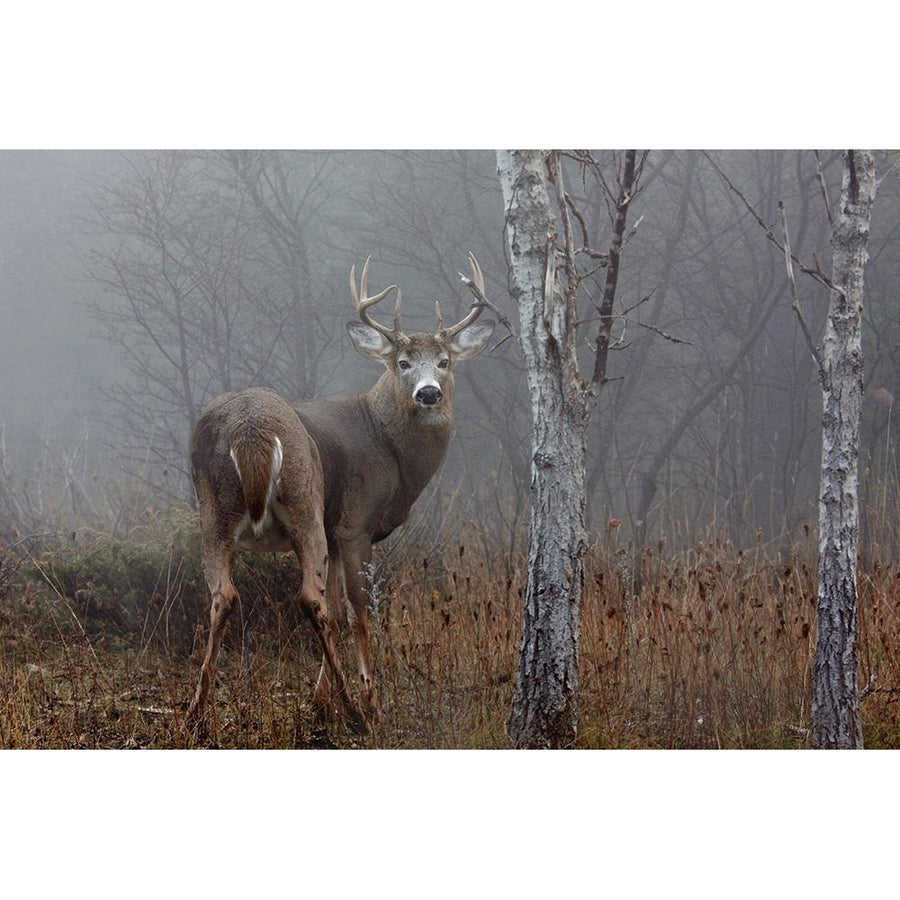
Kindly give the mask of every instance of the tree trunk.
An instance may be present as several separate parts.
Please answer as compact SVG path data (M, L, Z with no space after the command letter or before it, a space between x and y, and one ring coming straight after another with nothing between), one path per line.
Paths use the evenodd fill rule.
M861 337L864 267L872 206L876 185L872 151L845 151L839 214L833 225L833 286L820 363L823 394L823 434L819 553L818 634L812 712L814 745L820 748L862 748L863 742L857 681L857 560L859 529L858 486L859 436L863 380Z
M574 298L562 295L555 272L555 219L547 186L544 157L541 151L497 151L497 161L507 215L506 233L512 272L511 295L518 305L521 328L521 344L526 365L533 419L532 444L530 545L519 672L509 723L509 739L516 748L554 748L572 746L576 738L579 673L578 653L584 580L586 428L594 395L579 376L576 353Z

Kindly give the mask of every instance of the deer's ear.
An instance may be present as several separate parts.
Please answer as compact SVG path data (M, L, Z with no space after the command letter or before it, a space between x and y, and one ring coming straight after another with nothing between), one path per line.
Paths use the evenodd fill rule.
M365 357L387 364L394 349L392 342L385 336L359 321L351 321L347 323L347 331L356 350Z
M494 328L494 322L473 324L453 337L449 346L450 352L456 361L465 360L472 358L484 350L492 335Z

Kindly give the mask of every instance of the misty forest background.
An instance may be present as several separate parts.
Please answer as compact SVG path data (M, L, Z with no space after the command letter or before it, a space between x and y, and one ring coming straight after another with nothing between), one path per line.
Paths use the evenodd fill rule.
M189 431L207 402L221 390L266 383L294 400L365 390L380 371L354 354L343 327L351 312L348 271L371 254L373 284L399 283L405 295L404 325L431 328L435 298L452 317L467 307L458 276L472 250L483 264L490 296L512 320L503 239L503 207L492 151L202 152L7 151L0 154L0 473L0 528L7 543L35 533L76 533L84 527L126 530L145 505L191 502L186 453ZM714 167L713 160L780 235L779 201L784 203L797 258L829 260L829 226L821 192L837 197L840 157L836 152L758 150L715 153L654 151L629 216L633 231L623 256L608 382L591 425L588 511L598 535L613 519L622 546L628 546L639 522L647 521L648 538L682 545L709 538L790 546L815 524L820 440L820 401L815 370L792 308L783 257ZM529 477L529 416L523 370L515 340L509 339L471 366L459 368L458 431L440 479L441 509L472 517L504 547L521 536ZM889 176L879 188L866 275L866 397L863 435L866 548L874 556L892 550L899 473L890 403L896 390L900 344L898 180ZM580 201L594 247L610 227L605 197L587 180ZM800 300L814 336L821 333L828 293L810 279L800 282ZM585 352L592 321L590 300L584 308ZM587 292L599 303L604 269ZM615 179L613 154L597 154Z
M494 152L284 152L236 163L219 152L0 150L0 748L172 748L189 746L178 707L195 689L209 612L185 461L190 415L226 383L268 382L294 397L367 389L381 371L349 347L349 268L372 254L372 287L402 286L407 320L429 326L438 296L447 322L470 302L457 277L473 251L483 265L490 297L517 327L504 255L503 206ZM14 6L5 11L5 147L577 146L586 133L618 146L892 146L894 33L868 9L765 4L751 13L704 4L568 5L562 17L544 8L354 6L263 4L242 12L205 3L110 8L110 4ZM590 532L582 625L579 748L810 748L821 390L789 297L784 260L702 152L653 150L627 225L640 224L623 252L609 377L589 426ZM566 895L601 883L647 897L683 884L696 898L716 895L741 872L739 895L786 887L883 888L890 873L892 829L877 827L892 804L892 754L508 753L64 753L3 753L7 879L70 887L72 873L84 871L86 838L103 848L103 886L172 885L172 865L135 865L135 847L183 848L204 863L178 867L180 883L252 890L340 883L364 889L388 876L394 896L456 896L470 890ZM372 627L385 720L362 746L380 748L507 748L526 579L530 420L521 354L514 339L458 368L456 434L444 467L397 536L375 549L384 586ZM859 687L866 747L900 747L900 589L896 549L896 395L898 179L883 179L874 205L865 288ZM308 624L291 618L294 559L243 555L237 568L243 606L232 619L220 662L211 745L226 748L359 747L336 727L322 738L307 714L320 656ZM798 259L830 270L830 228L811 150L731 150L709 154L778 234L782 199ZM591 247L608 248L608 206L570 167L565 183L588 211ZM820 339L830 298L796 269L799 297L813 336ZM221 831L205 822L267 823L240 830L240 864L221 865ZM648 511L643 590L632 592L642 504ZM840 151L820 156L830 204L837 206ZM587 294L580 297L587 364L598 324ZM328 841L362 819L363 840ZM521 864L523 846L540 849L540 865ZM615 191L611 154L596 152ZM297 868L297 846L317 848ZM879 177L897 159L876 156ZM599 299L604 272L587 289Z
M437 298L446 320L460 318L470 302L459 278L471 250L484 269L488 296L516 329L503 236L504 211L494 151L47 151L0 151L0 588L7 681L23 698L3 722L6 746L170 746L182 739L154 723L191 691L208 601L195 564L196 525L187 459L189 432L207 402L223 390L264 383L297 400L367 390L381 370L352 351L343 323L352 318L348 271L372 255L372 289L396 282L403 289L405 330L432 329ZM821 395L813 361L794 310L784 260L747 205L780 236L782 202L795 256L811 268L830 265L828 203L839 196L840 151L651 151L627 223L607 380L590 424L587 507L591 538L582 663L582 746L806 746L810 664L815 635L815 541L821 441ZM418 502L409 523L381 547L378 667L395 716L379 746L502 746L519 638L530 476L530 413L521 351L501 323L491 351L457 370L456 433L443 469ZM894 706L898 627L892 597L900 483L892 405L900 369L900 178L890 173L879 186L869 243L863 342L866 370L861 463L864 652L861 683L880 672L879 724L868 723L867 745L897 745L899 727ZM298 731L298 708L318 665L308 632L262 604L270 639L253 644L252 628L234 627L235 670L223 665L223 746L309 746L317 735ZM609 184L581 177L575 160L565 162L587 247L607 247L620 153L594 151ZM293 561L247 563L245 597L286 595ZM605 274L600 257L581 300L585 360L591 356ZM798 274L799 301L813 336L821 335L829 298L824 286ZM102 646L122 651L121 672L99 666ZM282 667L305 654L308 669L295 676ZM264 644L273 657L246 662ZM65 657L43 657L62 640ZM894 161L881 154L880 174Z

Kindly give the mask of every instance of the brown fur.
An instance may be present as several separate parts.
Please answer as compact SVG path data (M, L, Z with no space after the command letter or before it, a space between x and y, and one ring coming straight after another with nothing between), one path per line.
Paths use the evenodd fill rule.
M336 648L337 633L326 604L327 552L323 518L324 481L318 449L294 411L282 397L269 389L252 388L219 396L207 407L195 428L192 440L192 470L200 513L202 566L211 596L209 640L197 687L188 711L188 723L196 729L204 717L215 676L215 669L226 620L239 598L231 576L232 559L237 546L268 552L294 550L304 574L298 598L316 628L327 666L352 719L362 721L350 696ZM279 502L270 522L259 535L243 527L248 513L264 519L271 475L271 453L276 435L283 446L282 478L276 493ZM243 474L243 483L231 455L233 447Z
M367 571L374 544L407 520L412 505L443 461L452 431L453 364L482 352L493 326L475 325L476 309L456 325L433 334L404 335L399 329L399 312L392 332L372 320L365 311L391 289L371 299L366 296L368 262L361 283L362 301L351 288L361 321L347 324L351 339L360 354L383 363L387 370L367 393L345 399L309 401L295 410L275 391L253 388L216 397L203 414L192 436L192 470L200 508L204 571L212 598L210 638L197 689L187 717L193 725L202 720L211 687L225 619L238 596L231 579L231 561L236 547L260 551L295 550L304 573L300 599L315 624L323 650L323 663L314 696L320 708L330 710L334 701L360 723L378 714L378 703L370 669ZM361 705L352 700L336 649L337 622L350 624L361 684ZM283 452L281 473L273 486L273 453L277 436ZM476 297L483 297L483 276L472 257L477 284L466 280Z

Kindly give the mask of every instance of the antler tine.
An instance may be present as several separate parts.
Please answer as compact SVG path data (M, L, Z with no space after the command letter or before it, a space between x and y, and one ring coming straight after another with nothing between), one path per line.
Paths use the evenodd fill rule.
M473 290L480 302L485 300L485 284L482 270L474 254L470 252L468 254L471 266L473 270L475 285L477 288L477 293ZM473 286L464 278L471 290Z
M442 316L440 308L439 301L435 300L435 308L437 324L437 331L440 332L443 330L443 323Z
M461 280L469 289L475 297L475 301L466 317L454 325L444 330L444 334L451 337L459 333L474 323L487 305L483 272L475 256L470 251L469 258L473 273L473 278L471 279L459 272Z
M374 320L368 313L369 308L382 300L393 290L397 289L397 285L391 285L373 297L367 296L369 266L371 259L370 255L366 260L361 274L360 283L358 292L355 277L355 265L351 267L350 279L351 283L351 295L356 309L363 323L389 338L395 338L400 332L400 316L401 298L399 290L395 310L393 331Z

